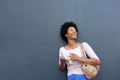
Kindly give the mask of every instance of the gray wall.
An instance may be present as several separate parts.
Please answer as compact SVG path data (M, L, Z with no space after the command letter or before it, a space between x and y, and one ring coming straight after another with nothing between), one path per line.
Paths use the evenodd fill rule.
M119 69L120 65L119 63L120 49L120 35L119 37L120 31L119 32L120 26L120 0L0 0L0 80L66 80L66 72L60 72L58 69L58 52L60 47L64 45L59 35L59 33L60 25L64 23L62 22L69 21L73 21L80 27L78 27L80 32L79 35L79 41L87 41L92 47L101 60L101 68L100 72L96 78L95 80L118 80L120 79L119 75L120 73Z

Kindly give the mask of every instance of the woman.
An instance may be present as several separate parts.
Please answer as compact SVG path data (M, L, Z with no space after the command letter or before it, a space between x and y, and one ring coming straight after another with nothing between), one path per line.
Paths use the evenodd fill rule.
M77 26L75 23L71 22L65 22L62 26L61 24L61 29L60 33L62 38L67 44L64 46L60 48L59 53L59 69L62 71L64 71L67 64L67 68L68 72L67 71L68 80L90 80L86 78L81 69L81 65L84 61L84 63L88 63L94 65L99 65L100 63L100 61L98 57L90 46L87 42L83 42L81 43L77 42L78 31ZM90 59L83 58L81 47L81 45L82 45L87 54L90 58Z

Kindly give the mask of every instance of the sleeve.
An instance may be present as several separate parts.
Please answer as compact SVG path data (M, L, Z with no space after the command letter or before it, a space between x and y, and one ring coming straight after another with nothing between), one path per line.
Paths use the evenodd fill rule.
M62 56L61 51L61 47L59 50L59 66L60 64L60 60Z
M82 44L84 49L89 57L92 58L98 59L99 61L99 58L96 54L91 47L87 42L83 42Z

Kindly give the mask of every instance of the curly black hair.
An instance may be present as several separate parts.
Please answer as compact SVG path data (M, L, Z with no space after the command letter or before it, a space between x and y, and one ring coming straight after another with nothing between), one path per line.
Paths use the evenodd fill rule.
M68 41L65 35L67 34L68 28L72 26L73 27L75 28L78 33L77 25L73 22L65 22L62 26L61 24L60 34L62 39L66 42L68 42Z

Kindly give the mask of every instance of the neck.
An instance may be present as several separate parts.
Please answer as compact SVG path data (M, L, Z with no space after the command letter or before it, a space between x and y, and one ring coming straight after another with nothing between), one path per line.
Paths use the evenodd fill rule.
M76 40L68 40L68 45L71 47L75 45L77 43Z

